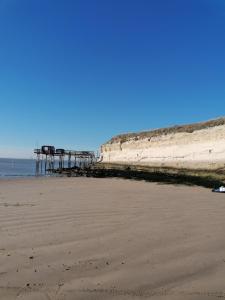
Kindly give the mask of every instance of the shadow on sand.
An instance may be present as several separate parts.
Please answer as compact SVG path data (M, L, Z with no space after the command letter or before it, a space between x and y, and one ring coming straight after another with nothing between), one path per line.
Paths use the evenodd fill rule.
M200 186L208 188L215 188L220 186L224 184L222 180L215 178L211 175L207 175L197 174L193 175L181 173L178 172L177 174L173 173L152 171L153 172L131 170L128 166L125 170L115 169L99 169L92 172L87 176L104 178L109 177L118 177L126 179L141 180L148 182L157 182L160 184L186 185L189 186Z

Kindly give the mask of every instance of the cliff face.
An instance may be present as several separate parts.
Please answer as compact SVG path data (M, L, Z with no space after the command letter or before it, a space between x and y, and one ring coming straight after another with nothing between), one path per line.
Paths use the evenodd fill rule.
M225 118L220 119L208 122L169 128L162 129L146 132L121 135L115 137L101 147L102 161L104 163L109 163L135 165L143 165L161 167L172 167L176 168L216 170L216 169L225 168Z

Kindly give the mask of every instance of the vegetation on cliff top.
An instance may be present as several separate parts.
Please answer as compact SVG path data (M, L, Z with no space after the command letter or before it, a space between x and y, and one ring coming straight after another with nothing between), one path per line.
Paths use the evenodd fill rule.
M225 125L225 117L223 117L205 122L198 123L183 125L176 125L172 127L156 129L155 130L132 133L121 134L114 137L109 141L106 143L123 143L132 139L137 140L147 138L151 139L153 137L175 133L183 133L181 132L191 133L195 131L205 129L222 125Z

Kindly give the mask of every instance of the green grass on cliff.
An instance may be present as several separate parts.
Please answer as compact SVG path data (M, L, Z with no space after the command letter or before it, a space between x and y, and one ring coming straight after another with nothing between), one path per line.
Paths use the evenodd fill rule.
M151 138L156 137L161 135L165 135L175 133L180 133L184 132L189 133L200 130L218 126L223 125L225 125L225 117L222 117L217 119L204 122L191 124L178 126L178 125L171 127L158 129L150 131L146 131L134 133L130 133L122 134L116 136L111 139L111 140L107 142L111 144L114 143L123 143L130 140L131 139L137 140L146 138L150 138L149 139L150 142Z

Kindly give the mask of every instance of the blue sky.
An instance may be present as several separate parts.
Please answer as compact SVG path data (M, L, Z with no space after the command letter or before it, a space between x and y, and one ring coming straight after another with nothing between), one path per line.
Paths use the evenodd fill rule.
M224 115L225 95L225 0L66 0L0 0L0 156L31 156L33 147L47 143L60 147L75 149L96 149L115 134L149 129L210 119Z

